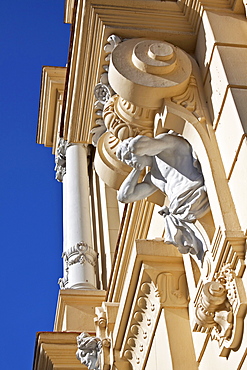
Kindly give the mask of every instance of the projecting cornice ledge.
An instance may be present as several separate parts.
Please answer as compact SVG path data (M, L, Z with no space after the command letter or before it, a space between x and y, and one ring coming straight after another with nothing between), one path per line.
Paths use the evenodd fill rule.
M34 356L33 370L50 370L57 369L72 370L87 369L87 367L81 364L77 359L75 355L77 348L77 336L81 333L77 332L41 332L37 333L36 346Z
M64 90L66 74L67 67L60 67L44 66L42 70L42 76L40 96L39 111L37 133L37 137L36 139L38 144L42 144L48 147L53 147L53 153L55 153L57 143L57 139L62 109Z

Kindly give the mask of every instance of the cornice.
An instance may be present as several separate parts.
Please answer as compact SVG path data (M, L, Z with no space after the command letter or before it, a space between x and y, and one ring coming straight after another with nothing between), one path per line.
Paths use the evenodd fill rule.
M76 0L65 0L64 11L64 22L67 23L71 24L73 21L73 15L75 3Z
M87 369L87 367L81 364L77 359L75 354L77 349L77 342L76 338L81 333L77 332L41 332L37 333L36 346L34 355L34 359L33 370L50 370L54 369L58 370L65 369L70 370L83 369Z
M38 144L43 144L48 147L52 147L54 154L57 143L57 138L59 125L61 117L64 89L66 74L66 67L58 67L44 66L42 70L42 76L40 96L39 111L37 133L37 137L36 139Z
M104 46L108 37L114 33L123 38L146 37L151 39L164 40L182 48L189 53L193 53L196 43L197 35L202 15L204 10L218 11L226 13L244 14L243 2L239 0L169 1L117 0L88 0L84 1L78 0L71 49L71 57L69 61L70 69L67 84L67 97L64 109L63 130L63 137L71 142L82 142L91 143L91 137L90 132L97 117L94 111L94 87L99 81L100 76L104 71L105 57ZM67 14L71 14L72 6L72 1L66 0Z

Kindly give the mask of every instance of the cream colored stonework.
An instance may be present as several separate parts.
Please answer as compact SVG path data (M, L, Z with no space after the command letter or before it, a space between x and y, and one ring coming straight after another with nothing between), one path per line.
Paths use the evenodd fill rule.
M101 369L110 370L212 369L241 370L246 368L246 354L247 332L246 328L247 286L246 256L247 204L246 138L247 38L246 2L241 0L173 1L143 0L65 0L65 22L72 24L71 44L67 68L43 67L37 141L56 150L59 137L71 143L84 143L89 146L88 155L89 204L91 225L92 247L98 256L96 272L96 291L65 289L59 294L54 333L38 333L34 370L86 368L76 359L76 337L83 331L102 340ZM153 137L172 130L188 140L200 161L210 204L210 211L195 223L205 240L208 249L202 265L190 255L181 255L175 247L164 243L164 223L158 212L162 205L170 206L165 194L158 192L147 198L124 206L117 203L117 191L132 169L116 158L117 146L122 140L139 135ZM109 92L109 100L95 106L94 86L104 93ZM92 146L92 134L98 133L96 150ZM141 182L148 170L143 169Z

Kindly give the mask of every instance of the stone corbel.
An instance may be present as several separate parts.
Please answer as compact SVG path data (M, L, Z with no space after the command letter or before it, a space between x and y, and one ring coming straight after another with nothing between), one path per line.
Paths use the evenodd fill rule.
M114 36L105 49L108 54L107 58L110 62L107 77L103 73L106 82L103 90L101 85L99 91L103 92L104 102L96 96L98 109L97 114L101 116L93 130L93 141L97 141L97 148L95 166L97 172L105 183L117 190L131 169L124 165L115 157L116 148L120 140L139 135L144 135L152 137L156 135L154 122L156 113L160 111L165 99L181 96L180 100L187 99L187 96L183 97L189 85L193 85L195 81L191 81L192 67L191 58L183 51L175 46L163 41L141 39L130 39L122 41ZM108 90L117 92L109 100L105 98L110 96ZM105 129L109 132L104 133Z
M196 303L195 312L195 320L194 331L201 332L211 333L212 339L217 340L219 344L220 351L220 355L224 357L228 356L231 350L237 350L240 346L243 333L243 321L246 313L247 301L243 286L242 279L237 277L230 265L225 265L219 272L215 274L214 279L203 286L200 296Z

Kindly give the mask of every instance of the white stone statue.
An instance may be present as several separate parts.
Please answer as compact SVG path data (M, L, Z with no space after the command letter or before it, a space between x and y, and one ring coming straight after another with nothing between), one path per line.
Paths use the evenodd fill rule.
M83 364L88 367L89 370L100 370L100 355L102 348L102 343L100 339L100 338L90 336L87 332L82 332L77 338L78 349L76 353L76 356L79 361Z
M166 194L170 202L169 208L165 206L158 212L164 217L165 223L165 242L175 245L181 253L189 253L197 255L198 259L202 261L204 253L207 249L205 243L201 234L194 224L195 221L206 214L209 208L209 204L200 164L190 144L180 135L173 132L158 135L154 138L140 135L133 138L129 138L123 141L119 146L116 154L119 159L134 168L130 174L129 174L120 187L118 194L118 200L125 203L133 202L149 196L159 189ZM150 169L141 183L138 183L141 171L148 165Z

